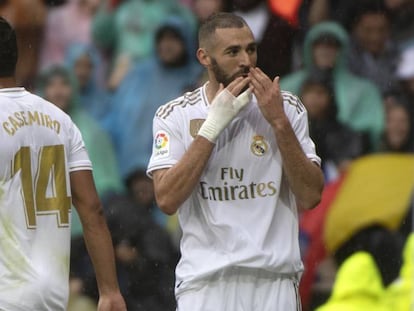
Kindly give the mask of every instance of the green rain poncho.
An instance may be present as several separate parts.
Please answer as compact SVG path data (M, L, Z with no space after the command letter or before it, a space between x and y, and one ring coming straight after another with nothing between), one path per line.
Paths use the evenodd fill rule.
M109 11L104 7L99 10L95 16L92 27L93 36L96 43L100 46L114 48L116 57L120 55L128 55L135 61L140 61L151 55L154 49L153 40L154 35L159 26L165 22L169 17L174 16L180 17L190 25L190 30L194 31L196 27L195 19L190 10L174 0L149 1L135 0L122 1L124 2L114 11Z
M371 139L374 150L378 149L384 126L384 111L381 96L375 85L368 80L358 77L350 72L347 68L346 61L346 53L349 43L347 32L338 24L333 22L323 22L313 27L306 36L304 44L304 68L285 77L281 81L281 88L296 94L300 94L302 85L307 79L309 75L315 67L312 54L312 47L315 40L326 34L334 36L342 45L337 57L337 61L332 73L332 84L335 94L335 101L338 107L338 119L355 130L360 131L364 131L370 134Z
M99 195L101 198L106 194L112 192L117 192L122 191L122 183L118 172L115 154L113 148L112 142L107 134L90 115L78 105L78 99L76 83L70 73L66 68L59 66L53 66L42 73L39 80L39 84L37 89L39 94L44 97L45 89L47 85L52 78L57 76L62 77L73 87L73 95L70 103L66 111L78 127L81 133L91 161L93 166L93 172L95 184ZM72 236L83 233L78 216L72 208Z

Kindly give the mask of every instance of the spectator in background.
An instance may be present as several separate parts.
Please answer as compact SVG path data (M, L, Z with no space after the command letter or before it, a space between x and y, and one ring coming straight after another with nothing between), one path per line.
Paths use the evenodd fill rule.
M195 20L189 9L181 5L175 0L128 0L121 3L115 10L111 11L106 7L102 7L94 20L93 29L93 36L96 43L100 48L113 48L114 64L108 83L110 89L116 89L132 64L142 61L149 57L154 50L154 35L157 29L163 23L171 16L175 15L180 17L187 22L188 31L195 32Z
M358 251L368 252L373 258L380 273L382 286L388 286L398 277L402 262L402 257L404 237L397 231L393 231L381 225L374 224L372 225L367 225L356 232L336 250L334 257L338 266L342 265L347 258Z
M391 16L391 36L399 49L404 49L409 46L414 44L414 2L411 0L385 0L385 4L390 12Z
M124 180L137 169L144 170L150 158L152 150L152 126L151 121L157 109L161 104L173 99L186 90L192 87L202 73L202 68L193 57L191 52L194 45L194 40L191 29L185 21L177 17L172 17L159 28L154 36L155 46L154 56L143 62L137 63L125 78L113 97L112 102L112 110L106 124L115 144L121 175Z
M130 196L132 201L139 207L144 209L143 213L144 212L148 213L157 224L162 227L166 227L166 215L161 212L155 205L155 196L154 192L153 183L151 179L147 176L145 170L137 170L130 174L126 181L126 185Z
M374 260L370 254L366 252L360 251L352 255L339 267L333 288L332 294L327 302L315 310L318 311L392 311L383 305L382 301L385 291L384 287L381 283L381 277Z
M174 270L178 257L166 231L157 225L150 216L146 207L133 202L130 197L118 197L108 202L107 211L108 226L113 236L119 283L129 311L175 311L174 287Z
M366 0L355 3L355 8L351 10L352 22L350 26L351 32L351 42L348 57L348 64L351 71L358 76L366 78L375 83L380 90L382 94L384 94L395 87L396 81L396 76L395 72L398 59L398 52L395 45L390 40L390 16L382 0Z
M409 112L407 106L403 104L403 99L393 96L387 98L388 103L388 107L386 111L386 118L385 131L384 133L382 150L390 152L414 152L413 148L412 123Z
M325 174L325 181L329 182L345 171L353 159L366 153L369 149L369 138L365 134L354 131L337 119L337 107L334 100L334 93L328 82L323 81L323 77L315 75L308 78L302 87L301 92L301 99L304 105L307 109L310 122L309 128L310 136L315 143L317 154L321 157L322 163L322 168Z
M205 21L209 16L215 13L227 11L229 10L228 5L228 0L191 0L191 7L194 14L198 22L201 23Z
M97 122L102 122L108 112L109 106L109 95L102 86L103 82L99 80L102 75L101 66L102 62L98 52L92 45L78 44L74 44L68 48L66 56L66 64L71 71L72 71L79 89L79 105L92 116Z
M40 68L41 70L55 64L63 63L65 58L65 54L68 47L74 43L80 43L91 44L91 24L94 15L99 6L101 0L69 0L62 6L50 9L48 14L45 28L40 61Z
M285 75L289 73L291 69L292 59L292 51L294 40L297 30L285 20L283 18L271 13L268 4L265 0L232 0L233 7L235 11L234 13L241 16L247 22L253 33L254 37L258 44L258 62L257 66L261 68L268 76L272 78Z
M178 223L177 215L168 216L165 214L156 206L154 189L152 180L147 176L145 171L139 170L134 172L127 178L126 183L128 191L133 202L138 206L144 208L143 212L147 212L155 222L161 227L167 230L173 243L173 245L179 252L179 243L182 233Z
M319 75L325 76L324 80L328 82L332 87L334 94L334 98L338 111L338 120L356 131L369 133L371 144L371 149L378 149L379 147L384 124L384 114L381 96L377 88L370 81L356 76L348 71L346 64L346 53L348 45L348 37L346 32L340 25L333 22L325 22L317 25L311 29L306 37L304 47L304 68L287 76L281 80L281 88L294 93L299 93L303 84L309 77L315 73Z
M371 311L391 311L383 303L385 288L395 280L398 276L402 261L403 239L399 234L391 231L379 225L374 225L363 228L357 232L338 249L335 254L335 259L339 268L333 289L332 294L327 303L315 310L318 311L358 311L362 310Z

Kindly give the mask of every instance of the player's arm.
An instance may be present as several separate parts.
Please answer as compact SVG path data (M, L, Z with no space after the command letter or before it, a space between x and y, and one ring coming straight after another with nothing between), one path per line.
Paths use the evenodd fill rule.
M177 164L170 168L166 169L161 169L153 172L154 190L157 203L160 209L165 213L170 215L174 214L185 200L189 197L199 181L203 171L210 157L212 151L214 147L214 143L201 136L196 136L189 148Z
M265 119L269 122L273 129L275 134L277 143L283 159L283 168L288 180L290 186L297 199L298 203L302 208L309 209L315 207L320 201L324 183L323 175L321 169L306 156L284 111L283 104L283 99L280 91L279 80L278 76L272 81L258 68L252 68L250 74L254 93L258 100L258 104Z
M249 83L251 79L239 77L229 84L224 90L221 85L210 107L206 121L204 122L197 135L188 149L177 163L169 169L161 169L153 172L154 187L156 200L159 207L165 213L170 215L175 213L178 209L191 194L198 183L203 172L208 162L216 140L221 132L249 101L249 91L239 94Z
M119 290L116 274L112 241L104 217L101 204L97 194L92 175L92 171L88 170L78 170L70 173L70 178L73 203L77 210L81 220L83 228L85 242L95 270L100 297L98 307L98 311L123 311L127 309Z

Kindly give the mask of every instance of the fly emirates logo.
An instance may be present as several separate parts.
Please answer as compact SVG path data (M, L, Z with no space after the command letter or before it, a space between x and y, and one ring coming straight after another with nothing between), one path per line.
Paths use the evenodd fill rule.
M257 181L245 181L244 168L238 169L229 167L225 167L220 169L220 180L218 185L211 185L204 181L200 181L200 191L202 198L206 200L219 201L248 200L250 199L263 198L271 196L275 196L277 192L276 183L273 181L255 182Z

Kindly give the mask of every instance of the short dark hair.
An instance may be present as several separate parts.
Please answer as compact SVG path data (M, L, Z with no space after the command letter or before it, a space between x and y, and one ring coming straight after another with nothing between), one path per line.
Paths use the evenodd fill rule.
M361 21L364 16L374 14L379 14L383 16L390 21L391 18L389 9L386 6L382 0L360 0L354 3L350 8L347 20L345 22L347 29L351 30Z
M219 12L220 13L215 13L208 17L199 28L198 36L199 46L202 47L210 38L215 33L216 29L231 28L240 28L247 27L247 23L241 17L231 13Z
M17 62L18 54L16 35L15 31L7 21L7 20L0 16L0 77L9 77L14 76Z

